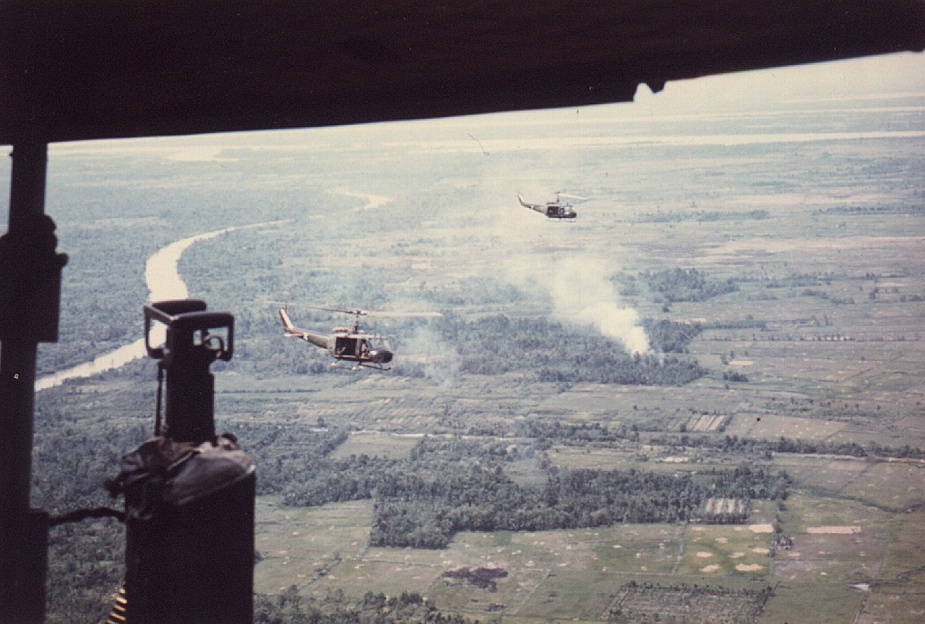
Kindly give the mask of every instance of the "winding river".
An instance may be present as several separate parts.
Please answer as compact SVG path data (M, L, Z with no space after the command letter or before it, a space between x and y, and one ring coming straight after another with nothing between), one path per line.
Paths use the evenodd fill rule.
M145 272L146 283L149 290L148 301L156 301L188 298L188 290L178 271L178 264L182 253L194 243L212 238L238 230L265 226L280 223L275 221L264 223L231 227L191 236L172 243L160 249L147 260ZM133 360L146 356L145 340L142 338L134 342L99 356L93 360L60 372L37 379L35 386L36 391L55 387L71 379L88 377L123 366Z

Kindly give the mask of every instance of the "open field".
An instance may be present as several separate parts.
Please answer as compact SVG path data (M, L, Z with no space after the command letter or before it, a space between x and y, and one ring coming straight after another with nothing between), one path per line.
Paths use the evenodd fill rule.
M296 513L264 512L258 545L275 549L274 539L284 539L289 548L268 554L258 566L258 591L272 591L284 568L304 594L321 596L335 588L357 596L369 591L393 594L403 591L418 591L445 608L483 618L495 613L522 619L553 617L576 617L589 621L598 621L618 588L629 582L710 583L716 578L721 585L739 589L744 581L768 580L768 534L742 526L722 527L651 525L624 525L591 530L515 533L461 533L449 548L439 551L430 550L365 548L341 517L363 518L363 512L351 504ZM443 575L463 567L502 571L506 574L489 587L481 587ZM309 528L322 529L322 535L309 536ZM326 532L322 525L333 522ZM300 559L299 567L288 570Z

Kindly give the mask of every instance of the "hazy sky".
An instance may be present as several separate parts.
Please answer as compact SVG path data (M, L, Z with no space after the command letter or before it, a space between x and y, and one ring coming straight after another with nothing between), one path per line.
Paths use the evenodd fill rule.
M666 83L664 90L654 95L644 84L639 87L634 102L580 108L584 122L593 121L596 115L610 117L615 114L631 116L718 113L725 111L756 111L803 106L810 102L835 102L849 98L855 100L869 98L871 107L894 105L902 96L925 95L925 53L901 53L881 56L719 75ZM436 139L435 130L444 129L469 140L465 131L487 126L512 126L523 122L531 124L553 124L576 121L575 108L493 114L461 118L361 125L349 128L321 128L309 130L313 137L307 142L302 130L257 132L59 144L51 146L52 151L89 151L126 149L181 150L184 159L205 160L216 158L222 146L232 145L269 148L298 145L323 145L326 137L339 142L353 135L360 141L375 141L394 134L396 124L404 124L401 134L415 140ZM925 109L921 115L925 129Z
M661 102L666 106L687 107L721 103L754 109L766 101L795 101L855 98L861 95L875 96L896 95L925 95L925 53L903 53L842 61L734 73L668 83L663 91L655 96L644 86L637 94L636 103L652 100Z

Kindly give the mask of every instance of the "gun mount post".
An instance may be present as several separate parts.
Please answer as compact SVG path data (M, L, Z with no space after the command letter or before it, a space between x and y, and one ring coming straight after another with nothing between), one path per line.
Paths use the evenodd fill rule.
M256 477L250 458L239 449L233 436L216 436L214 421L214 379L208 367L217 360L230 360L233 354L234 320L230 313L207 311L205 302L198 300L171 300L144 305L146 351L166 372L165 427L135 451L124 456L119 480L126 502L126 548L125 615L131 624L191 624L203 622L251 624L253 617L254 516ZM155 323L167 326L162 345L155 338Z
M32 140L15 144L12 153L8 231L0 239L0 426L0 623L32 624L44 622L47 566L48 512L31 508L31 479L37 346L39 342L56 342L58 335L61 271L67 260L67 255L56 253L55 223L44 212L47 165L47 145L44 141Z

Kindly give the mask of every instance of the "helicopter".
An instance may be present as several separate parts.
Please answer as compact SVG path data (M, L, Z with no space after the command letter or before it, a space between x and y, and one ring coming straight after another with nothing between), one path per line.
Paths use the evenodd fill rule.
M390 370L386 365L392 361L394 355L385 337L377 334L370 334L360 328L360 317L369 315L382 316L442 316L438 313L404 313L372 312L357 309L346 310L308 306L316 309L353 315L355 319L352 328L334 327L331 334L325 334L297 327L293 323L288 313L288 305L278 308L278 314L283 325L286 337L298 338L324 349L335 359L331 366L336 366L339 361L356 362L351 369L368 368L385 371Z
M522 195L518 194L518 198L521 205L545 215L547 218L558 219L573 219L577 217L577 213L569 203L563 204L560 199L561 192L556 192L556 196L555 200L544 204L534 204L525 201Z

